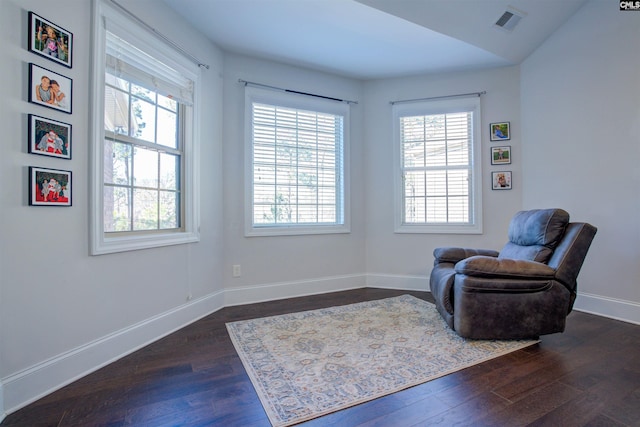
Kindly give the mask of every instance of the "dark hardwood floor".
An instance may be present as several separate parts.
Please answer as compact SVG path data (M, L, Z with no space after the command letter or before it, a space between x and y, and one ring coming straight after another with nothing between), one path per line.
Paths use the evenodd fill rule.
M451 426L455 425L498 426L640 426L640 326L574 311L569 317L566 332L543 337L539 344L397 393L304 423L305 427L326 426ZM225 322L339 305L394 296L407 293L432 302L430 293L371 289L355 290L223 309L61 389L6 417L0 426L271 426L227 334Z

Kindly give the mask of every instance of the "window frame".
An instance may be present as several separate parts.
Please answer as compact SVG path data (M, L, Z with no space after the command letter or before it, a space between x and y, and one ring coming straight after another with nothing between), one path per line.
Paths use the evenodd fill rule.
M281 92L249 86L245 86L245 174L244 180L245 186L245 237L327 234L349 233L350 229L349 162L350 109L347 103L303 95ZM265 225L253 224L254 208L253 204L254 194L254 166L253 129L252 120L254 103L339 115L343 117L342 154L341 164L342 170L342 190L338 191L336 204L342 204L342 223L325 224L319 223ZM336 157L336 162L341 161Z
M91 134L90 147L90 255L98 255L135 250L196 242L200 240L199 231L199 178L198 144L200 107L198 91L200 79L200 71L197 65L186 61L181 61L182 56L172 47L102 0L95 0L93 19L93 50L91 84ZM180 228L167 230L108 232L104 231L104 157L104 143L106 135L104 124L105 81L106 59L106 36L107 26L109 31L127 35L133 39L137 47L148 53L152 51L153 57L191 79L194 85L193 106L183 109L185 127L181 130L183 138L183 157L180 178L182 182L180 214L182 222ZM161 42L163 49L156 48Z
M482 175L481 152L482 143L481 120L481 104L479 96L461 98L418 101L407 103L397 103L392 105L393 129L394 189L394 211L395 233L464 234L482 234L483 230L482 209ZM458 113L461 112L472 112L472 129L471 134L472 140L470 157L471 183L469 194L470 214L470 223L408 223L404 222L404 211L405 207L401 129L400 121L402 117L413 116L424 116L442 114Z

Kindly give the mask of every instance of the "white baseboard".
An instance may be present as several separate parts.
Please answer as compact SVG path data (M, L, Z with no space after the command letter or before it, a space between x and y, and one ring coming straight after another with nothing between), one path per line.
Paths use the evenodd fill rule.
M430 291L429 282L429 278L426 276L400 275L394 275L375 273L366 274L366 287L403 290L426 291Z
M3 391L3 384L1 380L0 382L0 423L3 421L6 415L4 408L5 408L4 404Z
M574 310L606 317L635 324L640 324L640 304L635 302L607 297L591 294L578 292L577 298L574 304Z
M9 414L70 383L187 325L203 317L224 307L224 296L222 291L199 299L195 299L186 304L76 348L2 379L0 383L0 413Z
M333 276L306 280L263 284L259 285L225 289L225 306L232 306L277 300L281 299L306 296L361 288L366 287L366 278L364 274Z

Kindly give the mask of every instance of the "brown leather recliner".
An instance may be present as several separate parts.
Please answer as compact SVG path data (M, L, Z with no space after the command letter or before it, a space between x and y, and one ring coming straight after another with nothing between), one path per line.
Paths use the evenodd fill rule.
M474 339L512 339L531 338L564 331L566 317L572 309L576 297L577 277L597 229L588 223L569 223L569 213L561 209L540 209L518 212L511 221L508 234L509 241L500 252L492 250L447 247L434 249L435 262L430 277L430 287L439 312L450 327L463 337Z

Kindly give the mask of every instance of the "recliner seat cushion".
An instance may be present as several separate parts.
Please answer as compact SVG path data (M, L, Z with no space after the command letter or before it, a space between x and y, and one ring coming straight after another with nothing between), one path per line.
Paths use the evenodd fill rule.
M480 256L473 256L457 263L454 268L456 273L470 276L501 279L522 279L546 281L553 279L555 275L555 270L547 265L542 263L526 260L500 259L492 257Z

